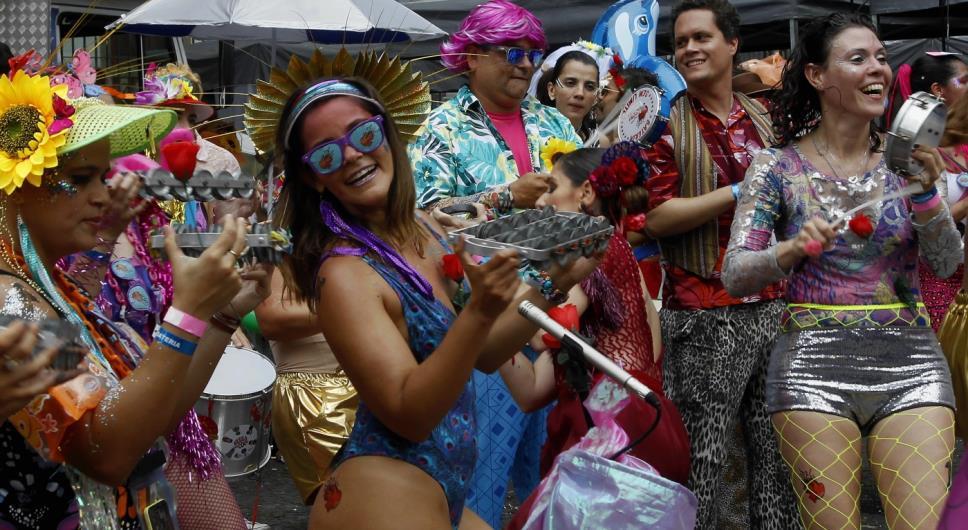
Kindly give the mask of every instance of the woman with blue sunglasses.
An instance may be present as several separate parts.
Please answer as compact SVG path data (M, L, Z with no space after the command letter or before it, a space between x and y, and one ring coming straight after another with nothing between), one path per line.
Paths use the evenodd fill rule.
M326 79L292 95L281 117L277 142L288 176L277 207L277 222L292 231L295 250L283 269L289 289L317 315L319 327L361 397L354 428L316 499L309 528L429 529L489 527L463 506L476 457L473 387L469 382L474 367L492 372L527 342L536 329L514 311L524 298L546 308L552 306L548 299L574 285L595 268L597 260L582 260L568 268L553 272L544 293L532 288L519 300L512 300L518 285L518 257L511 251L498 252L486 265L475 265L459 246L455 254L442 236L442 229L429 215L416 210L413 176L395 125L376 91L361 79Z

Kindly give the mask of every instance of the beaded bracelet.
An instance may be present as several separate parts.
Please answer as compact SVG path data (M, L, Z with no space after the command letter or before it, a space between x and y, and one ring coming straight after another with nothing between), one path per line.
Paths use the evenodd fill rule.
M528 283L536 287L541 295L550 302L556 305L564 303L568 298L567 293L562 291L555 286L553 281L550 276L546 271L538 270L534 268L529 268L526 273Z
M183 338L176 335L163 328L162 326L158 326L155 330L153 336L154 341L161 344L166 347L184 355L192 357L197 347L197 343Z
M238 319L231 317L220 312L216 312L212 316L209 321L214 327L230 335L236 331L240 325L241 321Z

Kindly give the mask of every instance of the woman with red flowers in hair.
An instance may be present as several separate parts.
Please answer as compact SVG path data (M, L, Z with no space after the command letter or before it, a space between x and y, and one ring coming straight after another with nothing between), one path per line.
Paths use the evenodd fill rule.
M593 273L569 291L567 301L548 312L562 325L592 338L596 349L624 368L658 394L662 396L661 347L658 317L631 249L624 235L622 214L625 194L636 193L648 174L647 164L641 156L641 147L629 142L621 142L608 149L580 149L560 156L554 163L549 190L537 200L537 207L550 206L561 212L581 212L605 217L616 227L603 260ZM560 344L547 334L538 334L531 347L543 352L533 363L521 352L499 370L516 402L526 412L536 410L557 398L557 404L548 417L548 438L542 450L540 468L542 476L548 473L556 456L579 441L593 425L582 404L592 383L599 376L583 361L556 354ZM664 477L685 483L689 467L689 445L683 424L673 404L665 401L660 424L645 443L633 449L633 453L653 465ZM636 408L635 418L619 416L618 421L633 439L653 422L654 410L645 406ZM510 527L515 529L526 520L529 507L525 504Z

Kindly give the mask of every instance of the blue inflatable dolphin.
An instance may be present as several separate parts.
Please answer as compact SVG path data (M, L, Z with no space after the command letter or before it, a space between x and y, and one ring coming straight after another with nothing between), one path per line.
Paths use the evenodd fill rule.
M663 92L660 114L665 117L669 116L672 102L685 90L685 82L677 70L665 61L655 56L655 44L659 14L659 3L655 0L619 0L607 9L594 27L591 40L601 46L611 48L622 60L625 66L642 68L652 71L659 77L659 87Z

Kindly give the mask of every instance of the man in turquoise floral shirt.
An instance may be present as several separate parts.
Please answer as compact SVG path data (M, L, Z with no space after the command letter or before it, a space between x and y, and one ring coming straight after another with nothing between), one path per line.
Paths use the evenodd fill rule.
M432 111L408 152L414 170L419 206L426 209L443 207L457 203L477 202L501 215L515 208L530 208L547 188L550 168L545 166L540 155L541 147L553 137L581 145L581 141L570 122L554 108L545 106L527 94L531 76L541 60L546 42L540 22L529 12L505 0L493 0L475 8L449 40L442 45L443 63L454 73L465 73L467 81L455 97Z
M540 22L530 12L506 0L492 0L474 8L442 47L442 62L453 72L466 74L467 82L456 96L433 111L409 149L417 191L418 206L430 210L460 203L482 203L494 216L509 213L516 208L530 208L548 188L550 168L542 163L541 148L551 137L581 144L571 122L555 109L543 105L527 95L531 78L542 57L547 43ZM539 464L540 449L545 440L547 409L526 415L516 406L499 374L475 372L477 440L479 457L469 484L467 506L494 528L500 528L509 476L519 499L526 498L540 481Z

